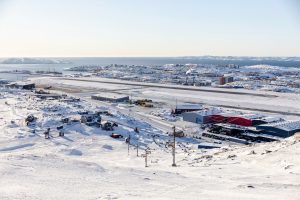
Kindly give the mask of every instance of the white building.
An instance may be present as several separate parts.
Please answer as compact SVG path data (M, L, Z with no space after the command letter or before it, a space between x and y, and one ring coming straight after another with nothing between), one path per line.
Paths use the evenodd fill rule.
M184 122L185 121L201 124L209 123L210 122L209 118L211 115L215 115L223 112L222 111L220 108L216 108L214 107L210 109L207 109L199 111L191 112L187 112L182 114Z

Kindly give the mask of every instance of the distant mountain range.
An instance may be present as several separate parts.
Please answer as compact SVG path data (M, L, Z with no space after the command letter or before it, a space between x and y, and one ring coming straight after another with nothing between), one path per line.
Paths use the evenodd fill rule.
M2 64L67 64L70 62L63 60L50 59L40 58L7 58L9 59L4 59L4 60L0 62Z
M51 58L0 58L0 64L73 64L74 66L87 65L111 65L109 64L142 65L149 66L153 65L176 64L185 64L189 63L196 64L206 64L219 65L234 64L242 66L257 65L263 64L264 65L269 65L287 67L300 67L300 57L262 57L240 56L212 56L208 55L206 56L192 56L170 57L79 57L67 58L63 57Z
M175 59L180 61L184 60L184 62L193 63L212 64L216 65L217 64L235 64L243 66L254 65L258 65L262 64L269 65L277 66L292 67L300 67L300 57L260 57L240 56L186 56L182 57L179 57Z
M230 60L234 61L239 60L246 60L251 61L249 60L256 61L300 61L300 57L261 57L243 56L212 56L208 55L206 56L187 56L179 57L177 58L190 59L197 59L204 60L202 59L219 60Z

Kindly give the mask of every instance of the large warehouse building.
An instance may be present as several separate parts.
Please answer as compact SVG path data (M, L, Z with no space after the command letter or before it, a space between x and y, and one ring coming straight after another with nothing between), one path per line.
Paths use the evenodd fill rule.
M286 121L282 122L279 122L275 123L265 124L257 126L257 130L262 130L267 134L282 137L289 137L300 131L300 121Z
M13 88L23 89L28 90L33 90L35 88L35 84L34 83L22 82L14 82L16 83L11 83L6 85L6 87Z
M257 114L243 114L232 112L223 112L221 109L217 108L210 108L212 109L207 109L200 111L183 113L182 115L184 121L187 121L200 124L213 123L224 123L237 125L242 126L257 126L263 124L274 122L277 122L281 120L280 118L270 117L265 117L261 115Z
M121 94L98 94L96 95L92 95L91 98L95 100L103 101L114 102L125 102L129 101L129 96L119 95Z
M248 116L238 115L235 113L227 113L218 108L212 108L210 109L196 112L184 113L183 114L183 120L191 122L200 124L213 123L225 123L238 125L243 126L252 126L253 124L252 118Z

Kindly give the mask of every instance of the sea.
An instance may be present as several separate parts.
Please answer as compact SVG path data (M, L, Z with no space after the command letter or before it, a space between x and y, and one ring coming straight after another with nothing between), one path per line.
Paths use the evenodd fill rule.
M244 57L218 57L212 56L190 57L185 57L92 57L84 58L80 57L72 58L39 58L37 59L54 60L59 60L65 62L62 64L1 64L2 61L7 58L0 58L0 68L0 72L6 71L19 70L27 70L32 72L39 71L52 71L61 72L64 74L74 73L67 70L67 69L78 66L89 65L93 65L104 66L112 64L122 65L140 65L149 66L169 64L185 64L189 63L194 64L210 64L214 65L219 64L236 64L241 66L263 64L268 65L288 67L300 67L300 59L296 57L294 58L274 58L270 57L266 58ZM26 79L29 75L23 74L0 73L0 79L11 80L22 80Z

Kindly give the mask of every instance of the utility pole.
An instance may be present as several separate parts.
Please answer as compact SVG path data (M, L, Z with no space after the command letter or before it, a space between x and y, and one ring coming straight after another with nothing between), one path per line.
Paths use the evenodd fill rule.
M129 135L127 139L128 147L128 156L129 154L130 146L130 142L131 136L129 132Z
M172 166L175 167L176 167L175 158L175 152L176 138L175 139L176 135L175 137L176 131L175 125L173 128L173 138L172 151L173 161Z
M137 157L139 157L139 140L137 140Z
M145 167L148 167L148 154L152 154L151 153L150 149L146 148L148 149L145 149L145 154L141 154L143 155L141 156L145 158Z
M148 167L147 163L147 159L148 155L147 150L145 150L145 167Z
M137 133L137 149L136 147L137 153L137 158L139 155L139 131L137 127L136 127L134 131Z

